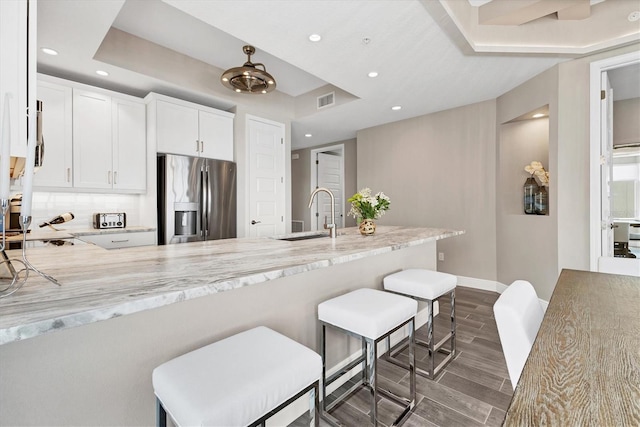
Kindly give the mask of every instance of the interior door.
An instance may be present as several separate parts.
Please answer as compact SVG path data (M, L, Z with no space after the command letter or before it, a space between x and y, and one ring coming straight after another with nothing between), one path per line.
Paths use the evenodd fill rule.
M344 217L343 160L342 156L326 153L316 153L317 183L318 187L324 187L330 190L334 194L335 202L335 217L336 227L340 228L344 227ZM312 206L313 211L317 214L314 222L317 230L323 229L325 222L330 222L331 212L330 196L324 192L319 192L314 201L315 207Z
M614 253L614 245L613 240L614 232L613 227L612 208L613 204L612 197L613 193L611 184L613 181L612 177L613 169L612 153L613 151L613 92L606 70L601 75L601 93L605 96L601 96L601 174L601 246L601 256L606 257L613 257Z
M285 233L285 186L284 182L285 170L284 125L255 118L248 118L249 144L249 183L250 187L249 198L249 237L266 237Z

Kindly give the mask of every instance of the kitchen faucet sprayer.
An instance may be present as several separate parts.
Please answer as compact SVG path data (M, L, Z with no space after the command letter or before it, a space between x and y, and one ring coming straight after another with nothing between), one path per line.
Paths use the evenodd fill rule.
M325 216L325 221L324 228L329 230L329 236L334 239L336 238L337 234L335 219L335 198L333 194L329 189L322 187L318 187L311 193L309 201L308 207L311 208L313 203L313 200L316 194L322 191L328 193L330 197L331 207L331 223L327 224Z

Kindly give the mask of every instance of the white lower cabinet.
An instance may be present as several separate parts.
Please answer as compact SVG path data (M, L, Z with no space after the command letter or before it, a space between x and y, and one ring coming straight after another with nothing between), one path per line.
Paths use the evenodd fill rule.
M145 231L143 232L134 232L112 233L92 235L84 235L78 238L85 241L107 249L114 249L131 247L155 245L156 241L156 232L152 231Z

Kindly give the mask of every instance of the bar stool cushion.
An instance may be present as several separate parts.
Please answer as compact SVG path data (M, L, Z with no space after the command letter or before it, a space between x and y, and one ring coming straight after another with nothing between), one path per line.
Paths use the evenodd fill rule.
M152 379L155 393L167 412L180 426L205 425L228 426L246 426L286 401L320 378L322 373L322 361L320 355L306 347L268 328L262 326L235 335L175 358L154 369Z
M417 312L417 301L409 298L373 289L363 288L323 302L318 307L318 316L319 320L370 339L376 339L415 316Z
M457 286L457 276L446 273L423 269L407 269L387 276L383 279L384 289L395 292L413 296L419 298L429 300L434 300L446 293L450 292Z

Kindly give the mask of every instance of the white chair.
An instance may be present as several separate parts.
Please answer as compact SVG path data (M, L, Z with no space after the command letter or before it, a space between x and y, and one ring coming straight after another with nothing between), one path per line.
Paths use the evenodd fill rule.
M494 314L512 386L515 389L523 368L528 357L543 318L544 312L534 288L528 281L518 280L512 283L500 296L493 307Z
M322 416L332 424L340 425L327 411L340 403L354 391L362 386L369 388L370 406L369 416L374 427L379 425L378 412L379 397L385 397L401 406L402 410L392 425L401 425L410 415L416 405L416 393L415 356L414 352L415 340L415 316L417 312L417 301L406 297L368 288L364 288L350 292L323 302L318 305L318 316L320 328L320 347L323 364L322 369ZM409 361L408 366L409 398L402 397L389 390L381 389L377 380L378 369L377 364L378 354L377 349L378 343L394 332L408 325L409 343ZM362 352L359 358L334 374L327 376L326 365L326 331L328 327L361 340ZM327 388L334 382L349 373L357 364L362 366L361 378L356 384L329 404L327 398Z
M319 381L322 370L322 359L318 354L306 347L268 328L261 326L235 335L185 354L167 362L154 369L152 376L154 392L157 398L157 427L166 427L168 414L177 426L264 426L267 419L303 395L310 393L309 399L311 424L318 427L320 421L317 416Z
M426 325L427 331L427 341L423 341L416 338L416 343L425 347L430 351L427 363L427 370L416 365L416 373L433 380L453 359L456 354L455 291L457 284L457 276L449 274L425 269L408 269L386 276L383 280L384 290L407 296L417 300L426 302L428 307L428 317ZM448 297L450 301L450 330L439 342L435 344L434 333L433 308L434 302L444 296ZM402 341L392 350L389 336L387 342L388 349L387 360L400 366L405 365L395 358L395 354L403 350L407 346ZM436 367L435 362L435 356L437 352L445 354L445 358ZM443 346L449 342L449 349Z

